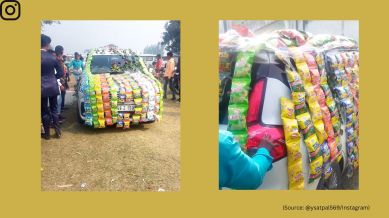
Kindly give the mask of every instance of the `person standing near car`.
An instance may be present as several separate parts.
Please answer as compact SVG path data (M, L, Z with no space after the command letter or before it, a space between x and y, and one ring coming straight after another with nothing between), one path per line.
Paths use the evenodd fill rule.
M223 188L240 189L244 190L257 189L262 183L265 175L272 167L273 158L270 154L274 144L270 141L270 136L266 135L262 140L255 154L251 157L245 154L241 149L239 144L235 141L231 132L223 130L219 130L219 189Z
M155 66L156 77L159 79L161 78L161 70L163 65L163 61L161 55L162 54L157 54L157 58Z
M63 55L64 49L62 46L59 45L55 47L55 49L56 57L63 69L64 74L62 78L59 79L60 90L60 94L58 97L58 109L59 119L60 123L64 121L65 119L65 117L61 115L64 107L65 98L67 86L66 73L67 75L67 69L64 63Z
M173 54L172 52L168 52L167 55L167 60L166 67L164 75L164 99L168 98L167 97L167 87L169 84L169 88L172 93L172 99L170 100L176 100L175 94L175 90L173 84L173 79L172 79L174 72L175 67L175 63L173 58Z
M178 95L178 100L176 100L180 102L180 95L181 97L180 88L180 84L181 86L180 81L180 57L178 57L178 59L175 72L174 77L174 88L175 88L177 92L176 94Z
M51 54L47 51L50 49L51 38L41 33L41 116L44 129L45 133L43 135L44 139L50 139L50 125L52 121L55 132L57 137L60 138L61 136L61 131L59 123L57 108L57 97L60 93L58 85L57 80L63 76L63 69L57 59Z
M82 60L81 59L80 60L81 56L78 52L75 52L74 56L74 60L71 61L69 65L73 72L73 75L77 83L77 81L78 81L83 69L84 69L84 65Z

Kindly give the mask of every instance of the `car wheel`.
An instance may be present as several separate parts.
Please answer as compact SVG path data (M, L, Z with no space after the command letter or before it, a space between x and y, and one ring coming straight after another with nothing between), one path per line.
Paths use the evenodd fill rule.
M77 105L77 114L78 120L80 124L84 124L85 122L82 118L80 114L83 113L84 113L84 108L83 110L84 106L84 102L81 102L80 107L78 103Z
M341 170L338 162L334 161L331 165L333 171L329 178L326 181L322 175L322 177L319 182L317 189L320 190L336 190L340 189L341 185Z

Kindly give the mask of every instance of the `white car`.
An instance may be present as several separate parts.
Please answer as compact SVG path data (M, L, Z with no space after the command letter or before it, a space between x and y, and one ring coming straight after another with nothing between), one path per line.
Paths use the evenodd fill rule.
M111 51L97 50L89 53L85 68L81 76L77 86L78 118L81 123L96 128L102 128L110 126L129 128L129 124L134 125L142 123L151 123L157 121L161 113L160 107L162 104L162 91L160 82L150 73L144 64L142 59L134 54L124 53L120 51Z

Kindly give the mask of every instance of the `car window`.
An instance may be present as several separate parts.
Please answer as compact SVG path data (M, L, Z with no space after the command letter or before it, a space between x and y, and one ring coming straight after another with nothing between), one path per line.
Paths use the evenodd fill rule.
M280 107L280 98L282 97L291 98L290 94L290 90L288 86L287 86L279 80L277 79L271 78L267 78L266 85L266 89L264 98L263 107L261 118L262 123L268 125L282 125Z
M124 60L121 56L117 55L94 55L91 64L91 72L94 74L105 73L109 73L111 70L112 65L115 64L119 66L121 66L124 64Z

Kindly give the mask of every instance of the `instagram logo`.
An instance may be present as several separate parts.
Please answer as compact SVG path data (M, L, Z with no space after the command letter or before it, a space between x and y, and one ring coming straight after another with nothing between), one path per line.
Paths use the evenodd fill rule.
M0 9L0 17L4 20L17 20L20 16L20 3L16 0L4 0L1 2Z

